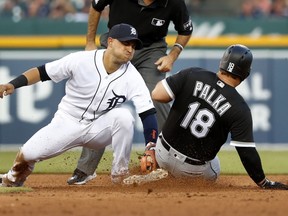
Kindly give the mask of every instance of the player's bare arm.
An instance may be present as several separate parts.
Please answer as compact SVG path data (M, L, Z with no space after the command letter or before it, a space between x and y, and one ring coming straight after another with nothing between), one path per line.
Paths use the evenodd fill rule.
M96 11L91 5L89 12L88 24L88 28L86 38L86 45L85 50L93 50L97 48L96 46L95 39L96 33L98 26L101 15L101 12Z
M32 68L24 72L23 75L27 78L28 82L28 85L32 85L40 81L41 80L40 78L40 74L38 68L34 67L35 68Z
M10 83L0 85L0 98L3 98L3 96L11 95L16 90L14 89L19 88L23 86L30 85L34 84L40 81L40 77L39 70L36 68L32 68L26 71L21 75L9 82Z
M162 72L167 72L171 71L172 68L174 63L177 59L180 54L188 42L191 36L192 35L178 35L176 39L175 43L171 49L168 55L162 57L155 62L155 65L157 65L157 69Z
M171 101L172 99L166 90L162 82L160 80L160 83L159 81L152 92L152 99L158 102L167 103Z

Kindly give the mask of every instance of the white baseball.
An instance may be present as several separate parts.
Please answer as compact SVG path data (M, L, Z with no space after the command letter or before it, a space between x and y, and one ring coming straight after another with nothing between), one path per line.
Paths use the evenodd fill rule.
M3 94L3 96L7 96L7 91L4 91Z

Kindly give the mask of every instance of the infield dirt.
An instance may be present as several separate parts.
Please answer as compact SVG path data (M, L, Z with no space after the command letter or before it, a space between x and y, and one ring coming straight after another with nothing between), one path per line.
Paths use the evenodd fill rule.
M61 216L65 215L76 216L81 215L85 216L89 215L104 216L116 215L119 216L168 216L166 215L189 216L250 216L286 216L288 211L288 191L281 191L263 190L257 187L247 175L232 176L226 175L220 176L219 180L214 184L210 184L194 180L176 179L171 177L155 182L138 186L125 186L115 185L111 183L109 174L104 174L98 175L96 179L82 186L68 186L65 181L71 176L67 174L31 174L25 184L26 187L32 188L32 192L4 193L0 193L0 216L7 216L45 215ZM276 175L274 176L267 176L272 180L280 181L284 183L288 183L288 175Z

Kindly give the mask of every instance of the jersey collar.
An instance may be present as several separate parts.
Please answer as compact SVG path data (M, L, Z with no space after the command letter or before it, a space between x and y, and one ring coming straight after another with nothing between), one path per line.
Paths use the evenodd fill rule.
M164 7L164 9L167 5L169 0L156 0L149 6L153 8L158 7ZM139 0L130 0L136 2L138 3Z

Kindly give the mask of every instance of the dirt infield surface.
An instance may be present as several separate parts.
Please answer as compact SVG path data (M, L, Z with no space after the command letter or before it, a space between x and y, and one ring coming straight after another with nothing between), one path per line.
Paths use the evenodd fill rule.
M52 215L54 216L73 215L81 215L85 216L89 215L106 216L115 215L132 216L160 216L175 215L180 216L184 215L195 216L242 216L246 215L261 216L283 216L288 214L288 191L281 191L261 190L252 182L248 176L220 176L219 180L213 185L201 182L175 179L170 177L151 183L138 186L128 186L112 185L110 178L107 174L98 175L97 178L83 186L67 186L66 181L70 175L40 174L32 174L26 182L25 186L32 188L33 192L4 193L0 194L0 216ZM279 175L275 176L269 176L270 179L276 180L288 183L288 176Z

